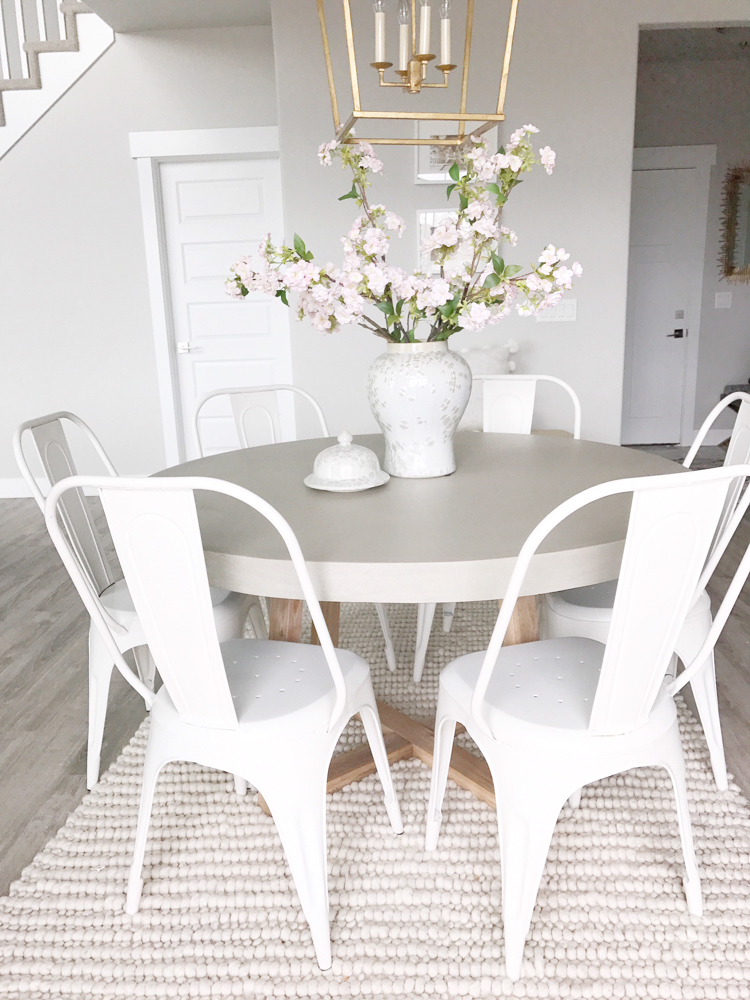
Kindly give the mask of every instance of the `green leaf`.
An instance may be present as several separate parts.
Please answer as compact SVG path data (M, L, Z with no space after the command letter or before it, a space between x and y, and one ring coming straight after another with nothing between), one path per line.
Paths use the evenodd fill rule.
M283 303L284 305L289 306L289 303L287 297L287 293L286 289L278 289L274 295L279 298Z
M387 317L394 316L394 310L392 302L389 300L384 301L375 303L377 308L381 310Z
M502 206L506 203L507 199L507 195L500 193L496 200L498 206Z
M349 192L339 198L338 200L341 201L349 199L357 199L358 195L356 185L357 184L353 183L352 188Z
M443 317L448 321L455 313L460 300L460 294L458 294L451 300L450 300L443 305L438 307L438 310Z
M463 193L459 193L459 197L460 207L461 211L465 211L468 206L468 199Z
M499 275L503 274L505 267L504 261L497 253L492 252L491 258L495 272Z
M403 305L404 305L405 299L399 299L396 305L396 313L400 318Z
M294 249L298 256L303 259L307 259L306 254L307 253L305 243L295 232L293 241L294 245Z
M502 280L500 276L496 273L492 273L485 279L483 287L488 288L492 288L497 286Z
M514 276L518 273L523 270L522 265L508 265L504 271L504 277L509 278Z
M457 185L454 183L447 187L447 198L448 200L455 189Z
M450 177L454 182L458 182L460 178L460 169L458 163L454 162L451 166L448 172Z
M500 195L500 190L499 186L495 183L490 183L486 185L486 190L496 195Z

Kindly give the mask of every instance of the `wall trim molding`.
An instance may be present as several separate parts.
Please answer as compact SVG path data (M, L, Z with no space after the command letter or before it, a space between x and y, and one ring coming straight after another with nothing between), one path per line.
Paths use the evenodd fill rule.
M140 132L129 133L130 156L134 158L172 159L178 157L226 156L279 153L279 134L277 126Z
M681 426L681 445L691 445L696 435L695 419L700 333L705 255L711 176L711 170L717 160L717 146L703 145L660 147L638 147L634 149L633 170L649 170L691 168L696 170L696 200L693 233L693 250L691 268L691 285L693 292L690 305L689 331L683 388Z
M163 221L163 212L159 165L164 161L269 157L279 155L279 134L277 125L257 127L129 133L130 151L137 164L141 199L142 219L157 374L166 462L168 467L184 460L182 453L176 361L173 348L172 324Z

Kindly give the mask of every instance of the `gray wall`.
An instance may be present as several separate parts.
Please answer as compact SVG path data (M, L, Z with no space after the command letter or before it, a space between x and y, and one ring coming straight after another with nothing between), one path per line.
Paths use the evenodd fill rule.
M721 198L723 182L728 168L750 162L750 62L749 58L723 61L704 61L696 60L642 64L638 76L635 145L639 147L708 144L717 145L717 164L712 170L707 229L696 402L696 427L719 400L720 394L726 384L745 382L750 376L750 285L730 282L720 278L718 263L721 228ZM715 310L715 294L719 291L732 291L732 310Z
M570 381L582 397L584 437L619 443L620 431L631 175L639 24L654 26L750 22L748 4L742 0L641 0L627 3L616 0L535 0L521 4L506 107L508 129L531 121L542 129L540 140L557 150L559 166L550 180L544 174L532 176L514 194L505 219L521 236L514 260L532 260L547 241L568 247L583 264L586 272L576 289L579 320L574 324L544 324L514 318L472 339L515 338L521 343L519 370L556 374ZM287 0L272 7L287 230L297 230L322 259L340 260L339 236L347 229L353 210L335 199L348 186L338 167L322 170L314 157L318 143L331 136L332 126L315 7L306 0ZM336 431L345 425L355 432L373 428L363 389L367 366L380 350L377 340L356 327L325 337L295 319L292 330L295 380L318 396ZM417 209L445 206L443 191L413 185L411 152L387 148L383 153L387 174L373 186L373 199L386 202L413 227ZM416 246L412 229L398 252L413 266ZM481 57L495 40L479 32L476 50ZM469 344L470 334L459 334L455 345ZM483 8L492 0L478 0L478 19ZM370 55L363 53L363 77Z
M10 449L11 430L24 419L58 409L73 409L94 427L122 473L147 473L165 465L156 378L136 164L129 156L129 131L228 127L276 124L271 27L180 30L118 36L115 44L0 162L0 342L3 346L0 403L0 478L19 476Z

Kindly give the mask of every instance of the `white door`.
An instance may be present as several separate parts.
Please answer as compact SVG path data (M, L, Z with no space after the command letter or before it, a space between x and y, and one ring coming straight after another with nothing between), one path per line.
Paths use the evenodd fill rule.
M696 206L697 171L693 168L635 170L633 176L622 433L622 444L680 443L688 338L691 322L691 276Z
M275 298L254 293L239 301L226 296L224 285L231 264L243 255L257 253L260 241L269 231L274 242L280 242L283 235L280 169L278 158L162 162L160 171L176 377L183 456L189 459L199 456L192 427L196 403L204 393L221 388L292 382L291 357L287 308ZM210 401L202 411L201 432L205 455L237 448L238 441L228 400ZM293 437L293 407L289 405L281 413L283 437Z

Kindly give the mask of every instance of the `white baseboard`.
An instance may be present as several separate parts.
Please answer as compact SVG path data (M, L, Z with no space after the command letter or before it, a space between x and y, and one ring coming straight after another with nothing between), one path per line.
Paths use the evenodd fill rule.
M0 478L0 499L31 498L31 493L27 484L23 478ZM40 488L44 491L48 490L48 485L45 479L39 479Z

